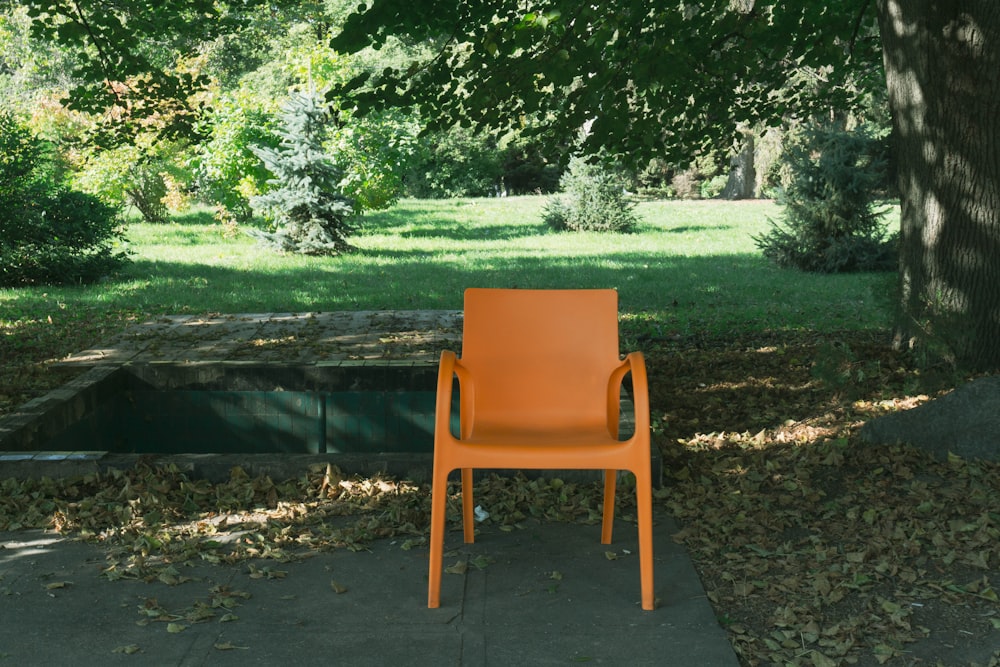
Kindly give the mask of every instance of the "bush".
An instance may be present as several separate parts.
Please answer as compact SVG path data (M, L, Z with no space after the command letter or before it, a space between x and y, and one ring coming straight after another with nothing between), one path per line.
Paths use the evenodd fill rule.
M115 249L123 240L123 229L114 209L92 196L71 190L59 184L53 155L46 143L38 139L11 113L0 110L0 286L91 282L115 272L128 261L126 252Z
M418 126L414 121L397 111L388 111L377 114L371 114L363 118L353 118L346 112L342 112L338 125L326 147L338 157L338 161L344 168L344 175L340 184L346 196L354 202L356 212L388 208L395 203L403 192L404 165L409 161L415 149Z
M887 270L895 267L896 245L894 237L888 237L881 218L883 212L876 204L876 197L884 182L885 161L881 144L863 130L847 131L838 127L812 125L789 138L781 158L788 173L788 182L780 199L784 206L784 226L772 220L771 232L753 239L765 256L779 265L824 273Z
M253 212L249 200L263 191L269 175L267 170L253 151L254 147L276 147L279 140L275 132L273 116L247 93L239 93L216 101L207 118L208 140L200 145L192 163L198 195L202 201L222 207L226 212L226 216L241 224L249 221Z
M548 204L543 211L543 222L555 231L595 231L628 232L633 231L638 222L633 204L626 199L622 180L604 167L586 162L582 157L575 157L570 160L568 169L559 181L569 200L558 198Z
M0 284L7 286L46 284L71 284L95 282L120 270L128 260L126 252L117 248L124 242L123 229L115 210L95 196L63 188L57 188L47 192L37 192L27 201L22 201L20 205L0 197L0 270Z
M105 202L122 209L134 207L147 223L163 223L168 220L170 208L168 203L182 197L187 187L187 173L179 166L190 152L181 144L158 141L154 142L150 136L141 136L136 144L123 145L110 149L94 148L87 153L81 169L72 176L72 184L76 188L99 197Z

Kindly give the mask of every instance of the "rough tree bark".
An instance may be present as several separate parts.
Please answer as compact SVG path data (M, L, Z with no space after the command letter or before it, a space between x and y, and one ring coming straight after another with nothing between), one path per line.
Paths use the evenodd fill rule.
M942 342L962 367L979 370L1000 370L1000 111L1000 3L995 0L877 0L877 5L896 150L902 208L900 274L901 321L896 334L899 344Z

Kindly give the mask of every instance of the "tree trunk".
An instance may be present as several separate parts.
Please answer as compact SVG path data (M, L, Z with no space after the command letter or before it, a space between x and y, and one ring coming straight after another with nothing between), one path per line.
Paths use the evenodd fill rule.
M753 133L745 132L740 150L731 160L731 169L727 183L719 196L724 199L744 199L753 198L755 194L756 179L754 167L755 145Z
M1000 370L1000 90L1000 3L995 0L877 0L877 5L898 166L901 201L900 295L902 316L897 332L897 341L913 344L942 343L961 367L977 370Z

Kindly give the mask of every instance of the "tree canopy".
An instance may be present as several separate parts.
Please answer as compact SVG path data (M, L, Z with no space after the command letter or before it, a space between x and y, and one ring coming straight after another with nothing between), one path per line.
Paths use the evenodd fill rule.
M417 105L432 130L458 124L478 129L523 128L565 141L586 125L590 129L583 150L602 148L638 164L655 156L672 161L690 159L694 148L729 150L741 123L777 124L787 117L849 111L863 103L859 82L883 84L875 25L866 0L849 0L840 3L725 0L703 3L663 3L641 0L616 3L613 11L599 4L562 0L528 2L509 0L455 2L432 0L415 4L402 0L377 0L349 18L331 45L340 52L354 52L371 45L378 49L392 37L436 44L430 57L395 68L364 72L330 94L337 97L349 96L362 113L390 105Z

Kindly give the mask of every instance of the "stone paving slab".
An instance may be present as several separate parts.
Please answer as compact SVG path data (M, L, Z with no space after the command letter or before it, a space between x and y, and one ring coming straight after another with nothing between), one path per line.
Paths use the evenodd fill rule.
M130 327L117 336L94 347L69 356L57 365L65 367L84 367L109 364L138 363L188 363L212 361L307 362L349 360L437 360L442 348L459 349L461 340L462 311L356 311L352 312L237 314L208 317L196 316L164 316Z

